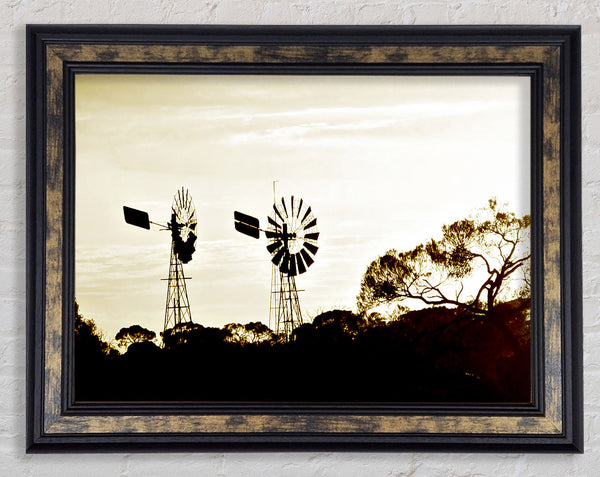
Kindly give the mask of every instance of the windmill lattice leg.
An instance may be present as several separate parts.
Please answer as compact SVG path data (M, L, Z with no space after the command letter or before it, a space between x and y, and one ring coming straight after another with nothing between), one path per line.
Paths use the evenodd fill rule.
M271 298L270 322L275 323L275 332L284 336L286 340L289 340L294 330L303 323L296 285L294 276L290 276L284 273L280 272L278 268L274 266ZM273 321L271 315L275 317Z
M192 322L191 314L188 297L184 273L182 263L177 256L174 249L175 245L173 241L171 249L169 273L168 279L164 326L163 331L182 323Z

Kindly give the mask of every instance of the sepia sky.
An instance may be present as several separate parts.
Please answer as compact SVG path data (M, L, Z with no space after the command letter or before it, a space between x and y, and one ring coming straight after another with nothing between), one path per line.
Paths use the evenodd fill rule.
M308 76L114 75L77 75L76 80L76 296L85 317L94 319L109 341L121 327L138 324L159 333L163 327L165 302L171 238L169 232L132 227L123 221L123 205L148 211L153 222L167 223L175 190L186 186L194 199L198 220L198 242L192 262L184 266L193 321L208 326L268 320L271 265L265 239L255 240L233 230L233 210L255 215L264 224L273 204L273 180L277 180L277 197L294 195L312 206L321 235L314 265L296 279L304 318L335 308L354 309L362 276L370 262L389 249L406 250L440 233L441 226L467 216L495 196L521 215L529 212L529 79L525 77Z

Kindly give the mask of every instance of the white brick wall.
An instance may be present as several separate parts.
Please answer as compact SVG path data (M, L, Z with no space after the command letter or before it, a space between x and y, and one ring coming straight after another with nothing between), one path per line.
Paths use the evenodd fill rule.
M600 80L600 3L596 0L291 0L190 0L184 1L142 0L1 0L0 10L0 476L112 476L129 477L159 475L196 476L320 476L384 476L388 477L411 476L591 476L600 474L600 329ZM312 24L581 24L583 29L583 223L585 370L585 455L555 455L340 453L245 454L225 453L188 454L148 454L25 455L25 328L25 30L25 23L115 23Z

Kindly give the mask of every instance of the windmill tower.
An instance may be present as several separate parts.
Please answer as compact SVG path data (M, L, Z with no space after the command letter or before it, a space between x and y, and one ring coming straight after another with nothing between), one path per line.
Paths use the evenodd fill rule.
M271 277L271 287L269 311L269 326L277 334L283 333L286 336L290 336L294 329L301 325L303 321L298 296L298 292L295 281L295 277L289 277L279 270L278 266L273 263Z
M314 257L318 250L317 243L319 235L317 228L317 220L313 215L311 207L307 207L302 199L296 199L292 195L287 201L282 197L280 202L276 201L273 205L273 211L267 219L268 225L266 231L260 228L259 219L239 212L234 212L235 228L240 232L258 239L262 230L265 234L268 243L266 248L270 255L273 266L272 270L269 325L278 334L283 334L288 340L295 328L303 323L295 277L306 272L308 267L314 263Z
M186 286L186 279L191 278L184 275L183 264L190 261L195 250L196 235L194 234L197 223L195 208L188 191L182 188L175 195L171 211L171 221L166 224L171 233L172 239L169 270L166 302L163 331L185 322L192 322L192 318Z
M169 230L171 234L171 247L169 271L168 278L162 280L168 281L163 331L183 323L192 322L192 318L186 286L186 280L190 278L184 275L183 265L191 261L195 248L196 237L195 233L197 222L194 204L187 189L182 188L175 194L172 205L170 221L165 225L150 221L147 212L142 211L128 207L123 206L125 221L129 224L150 230L150 224L158 225L161 230Z

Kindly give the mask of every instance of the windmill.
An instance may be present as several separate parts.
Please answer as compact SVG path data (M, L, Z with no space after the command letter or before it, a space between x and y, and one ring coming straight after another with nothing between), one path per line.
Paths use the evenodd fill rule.
M264 232L267 239L267 250L271 256L271 260L273 264L272 273L269 324L277 334L282 334L289 339L292 331L303 323L296 285L295 277L300 274L305 273L314 262L314 257L318 250L317 243L319 235L317 228L317 220L313 215L311 207L306 205L302 199L296 199L292 195L288 202L282 197L280 202L275 201L271 215L267 217L268 225L266 230L260 228L259 219L239 212L234 212L234 226L237 231L257 239L260 237L260 232Z
M188 190L182 187L175 195L172 204L170 221L165 225L149 221L149 213L125 206L123 206L125 221L129 224L150 230L150 224L158 225L163 230L169 230L171 234L171 249L169 270L168 281L163 331L179 324L192 321L186 285L186 279L191 278L184 275L183 264L189 263L195 250L196 237L195 232L197 221L194 204Z

